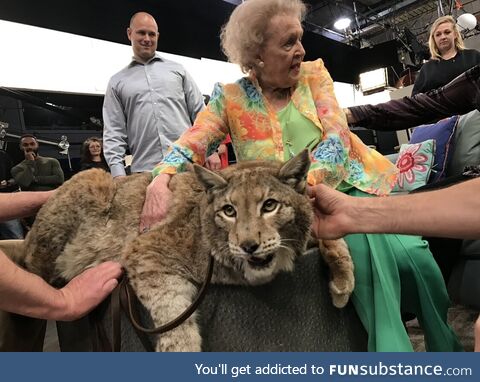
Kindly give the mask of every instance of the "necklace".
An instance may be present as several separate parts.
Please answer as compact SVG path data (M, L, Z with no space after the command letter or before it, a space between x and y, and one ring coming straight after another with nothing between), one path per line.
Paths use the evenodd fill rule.
M290 130L291 120L292 105L291 100L283 109L278 112L279 117L283 120L283 126L284 140L285 146L288 151L288 158L284 159L291 159L295 154L293 148L293 135Z

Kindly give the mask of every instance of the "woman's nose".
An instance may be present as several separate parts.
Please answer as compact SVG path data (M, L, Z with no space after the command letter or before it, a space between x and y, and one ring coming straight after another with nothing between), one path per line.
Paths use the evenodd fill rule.
M298 43L297 51L297 55L300 56L304 57L303 56L305 55L305 51L302 43L301 42L300 40Z

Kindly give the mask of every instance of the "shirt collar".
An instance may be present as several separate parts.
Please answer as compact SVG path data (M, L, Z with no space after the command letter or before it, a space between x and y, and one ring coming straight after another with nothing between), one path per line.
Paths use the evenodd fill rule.
M145 63L145 64L140 62L136 60L134 56L133 55L130 63L130 66L137 65L137 64L142 65L147 65L156 60L163 61L165 60L156 52L154 56Z

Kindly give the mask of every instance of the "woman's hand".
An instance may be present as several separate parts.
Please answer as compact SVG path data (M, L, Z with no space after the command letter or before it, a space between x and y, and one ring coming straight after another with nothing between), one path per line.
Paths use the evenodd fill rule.
M206 159L205 166L208 169L213 171L216 170L220 170L221 168L221 161L218 153L215 152Z
M355 199L322 184L307 187L307 192L311 199L314 215L314 219L312 225L312 234L319 239L336 239L344 236L351 231L352 220L350 214L354 208Z
M168 174L160 174L153 180L147 188L146 196L140 220L140 232L145 232L149 230L152 225L164 219L166 216L172 202L173 195L168 186L171 176Z

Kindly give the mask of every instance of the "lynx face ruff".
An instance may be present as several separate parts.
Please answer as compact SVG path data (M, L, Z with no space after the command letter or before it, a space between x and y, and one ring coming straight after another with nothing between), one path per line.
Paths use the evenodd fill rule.
M138 235L139 218L150 178L148 174L139 174L114 181L109 174L97 169L81 172L63 185L41 210L25 242L26 267L53 284L61 285L88 267L106 260L118 260L124 265L136 294L150 313L155 325L159 326L179 315L190 305L205 275L209 256L215 259L213 283L260 285L271 280L280 272L292 270L296 258L304 252L309 236L312 213L311 206L305 194L305 180L309 165L308 153L304 152L285 164L273 162L245 162L216 173L195 165L193 171L173 176L170 185L174 200L168 217L145 234ZM157 351L201 351L201 339L194 315L178 327L158 337L156 347ZM347 273L340 271L341 283L335 283L335 271L330 289L347 300L353 286L352 268L348 267ZM344 255L342 241L333 241L333 247L339 246L340 256ZM337 253L325 247L328 254Z

